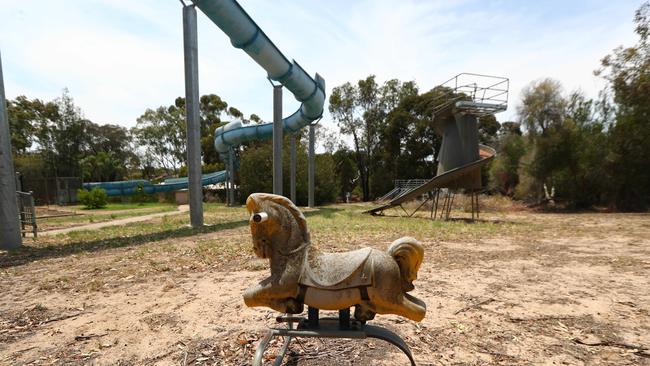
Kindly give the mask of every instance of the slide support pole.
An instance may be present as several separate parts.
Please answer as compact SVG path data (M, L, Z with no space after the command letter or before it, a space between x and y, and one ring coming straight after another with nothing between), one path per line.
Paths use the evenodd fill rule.
M293 203L296 204L296 172L297 156L296 135L295 133L290 135L290 141L291 142L290 151L290 198Z
M203 210L202 203L203 199L200 137L199 102L198 67L197 13L194 6L183 6L183 15L184 54L185 74L185 91L186 97L185 101L187 132L187 149L188 179L190 214L190 218L191 226L195 228L203 226Z
M228 198L228 203L230 207L235 205L235 188L234 180L235 182L234 175L234 162L235 156L233 146L229 150L228 169L229 173L228 174L229 186L230 188L228 192L229 197Z
M308 207L312 208L315 207L314 197L315 179L315 125L310 123L309 127L309 131L308 170Z
M273 193L279 195L283 195L282 162L283 129L282 112L282 84L273 85Z

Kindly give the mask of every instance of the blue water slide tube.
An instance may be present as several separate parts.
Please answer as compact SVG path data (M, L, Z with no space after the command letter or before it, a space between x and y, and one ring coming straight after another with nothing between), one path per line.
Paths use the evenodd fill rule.
M284 130L293 133L308 125L322 116L325 100L325 80L317 73L313 79L296 61L290 62L278 49L261 29L235 0L192 0L195 5L229 37L232 45L244 51L266 71L269 79L281 84L289 90L301 104L299 109L294 113L283 119ZM220 156L225 157L230 147L235 146L248 141L271 138L273 129L272 123L267 123L252 125L244 125L239 121L234 121L215 130L215 147Z
M112 182L98 182L84 183L83 188L89 190L96 187L104 189L108 196L126 196L136 194L142 186L142 192L151 194L154 193L175 191L188 188L188 177L180 178L169 178L158 184L153 184L146 180L135 180ZM202 186L225 182L227 178L227 172L224 170L202 175Z

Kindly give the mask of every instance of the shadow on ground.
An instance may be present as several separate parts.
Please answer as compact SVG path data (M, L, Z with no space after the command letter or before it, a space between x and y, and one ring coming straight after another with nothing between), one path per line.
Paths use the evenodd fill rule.
M172 238L182 238L236 228L248 225L248 220L240 220L209 225L199 228L185 227L157 232L123 237L117 237L88 241L81 241L57 245L51 245L40 247L25 245L17 249L11 250L0 255L0 268L7 268L22 265L31 262L44 259L64 257L70 255L87 252L95 252L110 249L136 246L151 242L159 241ZM313 211L304 212L305 217L316 216L320 216L331 217L335 212L343 210L338 208L321 208Z

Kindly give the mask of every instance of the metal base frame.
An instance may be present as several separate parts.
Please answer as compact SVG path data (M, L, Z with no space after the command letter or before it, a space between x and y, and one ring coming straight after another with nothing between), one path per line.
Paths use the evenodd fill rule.
M406 215L406 217L411 217L423 207L426 203L430 201L432 202L430 214L430 218L434 220L438 219L445 220L449 220L452 207L456 193L451 188L444 191L441 189L437 189L430 192L422 202L412 212L408 212L402 204L392 207L388 207L387 209L399 207ZM471 221L479 220L480 212L479 199L480 191L476 190L470 190L465 192L469 195L471 202ZM379 216L384 216L384 210L372 214ZM397 210L399 216L405 217Z
M409 359L411 366L417 366L409 347L403 339L393 332L385 328L366 324L350 318L350 308L339 310L339 318L319 318L319 308L308 307L308 318L297 316L280 316L275 319L279 323L287 323L288 328L270 328L265 336L260 340L253 359L253 366L263 366L264 353L271 339L276 336L284 337L285 339L279 353L273 362L273 366L281 366L289 345L293 338L330 338L355 339L376 338L392 344L400 349ZM297 323L297 328L293 328L293 323Z

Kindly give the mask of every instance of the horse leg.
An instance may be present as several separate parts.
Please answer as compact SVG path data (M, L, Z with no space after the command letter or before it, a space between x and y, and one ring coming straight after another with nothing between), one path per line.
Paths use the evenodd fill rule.
M292 313L298 313L302 312L303 304L298 302L295 298L297 294L297 288L292 289L275 286L269 281L264 280L259 284L249 288L244 292L243 296L245 304L249 307L269 307L279 312Z
M415 321L421 321L424 317L426 313L426 304L420 300L405 293L402 297L402 304L401 304L405 311L404 316Z
M373 291L373 297L371 294L371 301L373 302L376 312L380 314L396 314L415 321L420 321L424 318L426 311L426 305L419 300L417 300L419 303L412 301L402 294L395 296L386 297L384 293L377 291L378 292Z
M359 304L355 305L355 309L354 314L355 319L363 323L367 322L366 321L374 319L376 312L375 312L373 307L369 306L370 305L364 302L363 304Z

